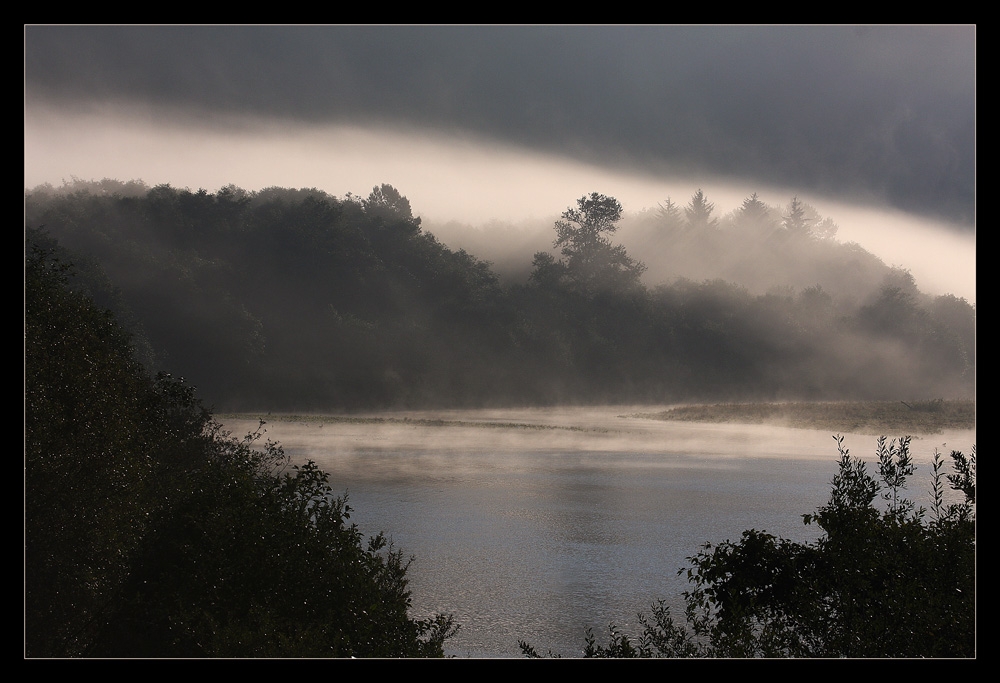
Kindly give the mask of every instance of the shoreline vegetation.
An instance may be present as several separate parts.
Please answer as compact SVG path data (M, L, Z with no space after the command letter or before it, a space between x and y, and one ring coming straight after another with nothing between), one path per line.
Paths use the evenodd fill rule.
M710 217L714 206L699 189L688 207L662 206L658 215L634 218L632 252L653 256L665 282L643 280L647 268L608 237L629 224L617 199L592 192L562 213L551 248L535 252L519 282L505 282L487 261L439 242L392 185L375 186L367 199L276 187L253 193L228 185L214 194L109 180L25 191L24 345L25 657L438 657L457 626L448 612L421 620L410 617L409 558L382 534L364 537L316 461L295 463L277 442L262 442L264 420L317 425L339 422L454 428L426 445L464 444L460 428L546 432L544 442L586 450L617 430L614 411L652 411L622 416L657 450L662 443L648 419L735 424L735 445L751 423L836 432L928 434L975 427L975 401L683 404L749 396L882 397L975 396L976 307L962 298L922 293L908 269L888 266L856 245L833 241L834 228L794 199L787 209L767 206L752 194L731 217ZM933 454L936 518L925 520L898 494L912 470L907 440L879 445L879 481L844 449L830 505L809 516L829 535L822 546L800 548L750 529L739 544L708 545L693 558L699 629L721 613L725 638L764 629L771 652L848 656L941 655L975 653L975 457L952 451L957 473L945 479L967 502L944 508L940 453ZM257 412L245 437L223 430L224 416L205 404L234 410L280 408L301 413ZM521 405L520 411L432 411L420 406ZM574 417L523 406L585 406L604 410ZM714 264L695 281L685 264L704 259ZM682 633L666 620L649 638ZM873 505L879 494L892 505L886 513Z
M976 404L974 400L953 400L935 399L926 401L862 401L828 402L748 403L733 403L681 406L655 413L641 413L629 415L633 417L669 421L688 421L714 423L768 424L796 428L879 435L891 433L936 434L948 429L976 429Z

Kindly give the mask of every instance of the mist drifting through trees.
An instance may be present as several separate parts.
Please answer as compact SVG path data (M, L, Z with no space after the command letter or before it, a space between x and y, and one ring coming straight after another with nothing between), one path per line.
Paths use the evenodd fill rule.
M368 197L335 197L317 189L270 188L252 193L231 185L215 193L108 180L26 190L25 210L29 239L58 245L77 266L81 284L125 321L147 364L185 376L216 409L337 410L382 407L423 407L713 400L970 397L975 389L975 308L961 297L924 295L906 269L887 265L856 244L837 241L837 223L793 197L786 206L768 206L751 193L741 207L722 215L701 189L686 201L674 197L639 213L626 214L614 199L594 192L564 210L544 245L526 242L522 256L510 251L502 269L468 250L450 248L424 229L405 196L391 185L376 186Z
M553 640L563 655L741 657L975 657L976 133L976 25L872 26L352 26L25 26L25 657L427 657L458 653L538 655ZM843 435L901 428L929 435L938 423L957 427L942 437L877 441L875 460L850 457ZM932 468L931 491L904 491L918 461ZM838 432L839 472L825 460L830 429ZM812 508L812 497L830 485L829 504ZM342 485L361 503L356 525Z
M412 618L406 558L379 534L365 541L319 467L310 461L293 469L277 444L233 440L212 420L195 395L215 411L335 412L386 409L673 403L703 401L877 399L935 402L975 395L975 306L956 296L922 294L909 270L888 266L856 244L837 241L838 224L793 196L786 207L767 206L752 192L738 209L721 216L705 192L628 216L616 198L593 191L563 209L547 240L500 270L476 254L448 247L423 227L406 197L392 185L376 185L367 197L335 197L316 189L270 188L253 193L231 185L214 193L108 180L26 190L26 569L26 655L35 656L438 656L457 625L449 613ZM616 655L625 641L615 632L609 651L588 640L588 654ZM289 583L280 578L305 568L315 580ZM67 476L77 466L93 472L85 482Z

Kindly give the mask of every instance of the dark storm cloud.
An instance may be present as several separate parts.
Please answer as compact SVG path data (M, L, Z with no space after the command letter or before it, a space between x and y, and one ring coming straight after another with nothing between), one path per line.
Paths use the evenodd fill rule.
M68 107L96 102L134 102L185 110L207 122L220 113L304 121L402 125L471 133L622 168L714 174L885 201L897 207L972 225L975 205L975 27L55 27L25 27L26 104Z

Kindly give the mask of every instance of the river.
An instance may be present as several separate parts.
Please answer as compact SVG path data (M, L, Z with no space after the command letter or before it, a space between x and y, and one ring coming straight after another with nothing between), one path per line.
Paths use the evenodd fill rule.
M366 535L384 531L397 548L414 557L410 572L414 616L452 612L461 629L446 645L446 654L461 657L520 657L518 639L526 640L540 652L579 656L587 626L604 642L610 621L630 633L636 632L636 613L663 597L679 611L686 581L676 573L704 543L738 539L744 529L756 528L797 541L815 540L819 530L804 525L801 517L827 501L839 454L830 432L755 425L680 423L634 417L663 407L609 407L380 413L348 419L312 417L297 419L266 417L266 437L280 443L294 464L312 458L328 473L335 492L348 494L353 520ZM926 506L933 451L968 450L975 442L974 430L914 438L910 448L919 469L910 484L910 496ZM875 436L845 434L845 443L853 455L874 460ZM225 427L238 436L256 427L256 421L226 420Z

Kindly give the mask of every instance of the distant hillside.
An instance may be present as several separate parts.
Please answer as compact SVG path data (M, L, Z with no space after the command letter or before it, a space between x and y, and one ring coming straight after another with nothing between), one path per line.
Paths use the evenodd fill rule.
M783 212L748 201L742 210L716 220L703 197L699 213L690 206L627 218L614 199L595 193L566 209L553 227L548 247L526 257L520 278L500 278L490 263L465 251L451 249L423 229L405 197L390 185L377 186L367 198L335 197L315 189L271 188L251 193L231 185L215 193L107 180L25 191L26 239L56 247L75 266L75 282L126 324L143 363L187 378L210 405L220 409L344 410L367 408L702 400L835 399L919 399L971 397L975 389L975 308L962 298L922 295L907 271L889 268L860 247L835 241L835 226L807 212Z

